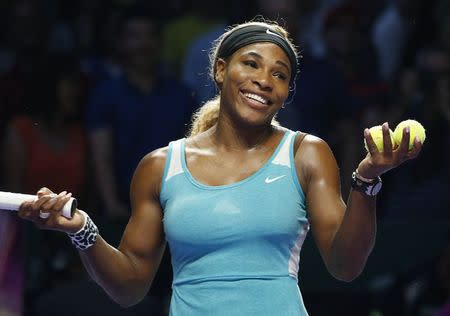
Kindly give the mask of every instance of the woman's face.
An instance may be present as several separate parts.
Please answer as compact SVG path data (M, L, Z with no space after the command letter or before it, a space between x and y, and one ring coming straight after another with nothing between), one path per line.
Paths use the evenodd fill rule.
M246 46L238 50L226 61L219 59L216 65L215 79L221 90L221 111L232 119L248 124L258 126L270 123L273 117L282 106L289 94L289 83L292 71L288 57L285 53L278 45L268 42L262 42Z

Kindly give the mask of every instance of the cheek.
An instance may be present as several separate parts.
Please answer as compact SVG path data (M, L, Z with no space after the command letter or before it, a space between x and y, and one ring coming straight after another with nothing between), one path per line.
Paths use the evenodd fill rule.
M230 69L228 69L225 75L225 78L227 78L231 81L235 82L235 83L239 84L243 82L250 77L250 75L240 65L236 65L238 66L233 67Z
M278 85L276 91L276 96L280 103L283 103L289 98L290 94L289 92L290 90L289 84L287 84L283 82Z

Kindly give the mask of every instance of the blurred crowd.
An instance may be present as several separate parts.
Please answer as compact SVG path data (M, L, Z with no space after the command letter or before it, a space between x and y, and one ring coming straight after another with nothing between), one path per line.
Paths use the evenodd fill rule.
M147 153L185 135L193 111L218 92L208 74L208 50L226 26L261 15L285 25L301 52L300 68L289 103L278 115L278 119L285 127L314 134L326 140L333 150L340 167L343 197L349 192L351 174L364 154L363 129L388 121L392 129L403 119L414 118L426 127L427 139L419 159L383 176L384 185L379 201L379 221L450 222L450 0L444 0L313 0L191 1L87 0L72 1L44 0L2 0L0 4L0 135L2 150L0 181L2 190L33 194L44 185L58 192L67 190L77 197L80 207L92 215L106 240L117 246L130 211L128 192L130 181L137 163ZM76 253L62 233L40 231L30 224L19 221L14 214L0 211L0 316L49 315L58 310L57 298L64 299L67 285L87 279ZM386 296L399 298L389 303L374 303L373 310L384 315L450 315L450 248L445 248L435 261L424 267L418 267L404 282L386 290ZM149 295L155 313L165 314L170 294L170 256L167 252ZM72 287L72 291L88 291L91 285L87 282Z

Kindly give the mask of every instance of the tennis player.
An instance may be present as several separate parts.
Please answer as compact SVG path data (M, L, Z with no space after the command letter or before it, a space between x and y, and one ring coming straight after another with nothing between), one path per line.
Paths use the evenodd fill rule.
M198 315L275 315L308 315L298 287L299 252L310 226L317 246L330 273L339 280L351 281L360 274L374 245L376 232L376 197L381 187L381 174L420 154L421 144L416 138L413 150L408 151L409 130L405 128L401 144L394 150L389 136L387 123L383 124L384 152L378 151L367 129L363 132L370 151L355 168L352 178L352 189L345 204L341 196L338 167L330 149L324 141L315 136L289 130L276 124L274 117L288 99L297 71L298 54L285 29L274 22L246 22L228 29L216 42L211 53L211 73L219 91L218 96L207 103L195 114L191 134L145 156L136 169L131 186L132 213L118 249L112 246L102 238L93 222L85 212L78 210L70 220L59 215L59 211L70 196L64 192L55 197L49 189L43 188L38 192L39 200L21 205L20 217L33 221L41 228L58 230L68 233L91 277L120 305L129 306L137 303L145 296L151 284L167 242L171 251L174 276L170 312L171 316ZM40 212L50 212L51 216L41 219Z

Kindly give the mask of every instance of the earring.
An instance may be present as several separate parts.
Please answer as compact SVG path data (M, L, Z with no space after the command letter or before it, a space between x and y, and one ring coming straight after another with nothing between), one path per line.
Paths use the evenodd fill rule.
M281 108L284 109L286 107L285 104L284 102Z

